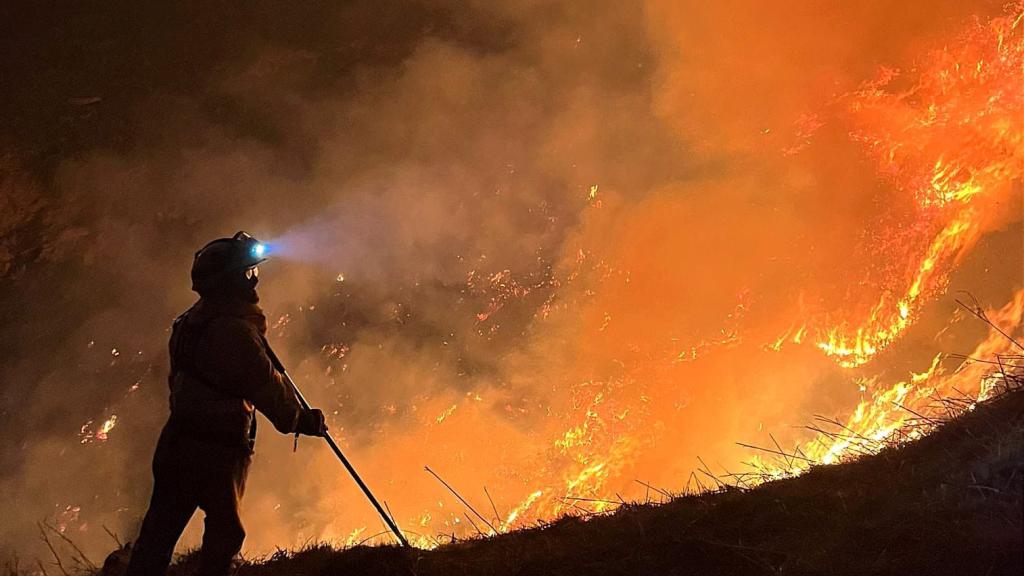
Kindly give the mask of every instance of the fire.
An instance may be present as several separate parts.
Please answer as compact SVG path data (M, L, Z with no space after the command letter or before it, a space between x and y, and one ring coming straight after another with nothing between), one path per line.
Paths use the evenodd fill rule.
M116 414L112 414L111 416L102 422L97 427L93 428L93 421L89 420L80 427L79 436L81 444L86 444L94 442L104 442L108 440L110 432L114 429L117 424L118 418Z
M345 547L350 547L359 544L366 530L365 526L354 529L346 538L345 543Z
M443 423L445 419L452 415L454 413L458 406L457 404L453 404L441 413L435 420L436 423L439 424Z
M516 525L516 522L522 513L530 509L533 505L543 494L543 490L537 490L526 497L521 504L510 512L504 521L503 526L506 530Z
M816 346L846 367L860 366L894 341L913 322L922 304L945 290L950 270L976 242L1000 194L1005 192L1011 180L1024 174L1024 131L1021 126L1024 110L1024 9L1017 4L1011 14L973 27L955 44L933 53L931 59L916 72L917 81L907 88L894 88L899 74L886 68L878 81L870 83L841 102L855 129L851 135L865 146L883 178L889 180L896 191L912 195L918 203L917 220L921 225L915 235L928 235L932 240L915 256L911 274L878 301L865 321L844 323L822 331Z
M102 423L99 429L96 434L96 439L100 441L105 441L108 437L109 432L111 432L115 426L117 421L117 415L110 415L112 416Z
M931 54L931 58L911 73L912 83L904 88L898 71L884 68L877 80L838 100L840 120L854 126L850 132L894 192L914 198L913 226L883 240L898 247L887 256L905 264L883 280L885 290L863 318L849 317L830 325L831 312L794 324L764 349L776 352L785 345L809 342L844 368L864 367L915 323L923 306L945 292L951 273L997 216L1012 181L1024 172L1024 5L1016 5L1011 14L971 28L958 42ZM851 437L818 437L798 448L805 459L792 458L784 466L756 464L770 478L800 473L814 463L829 464L865 450L864 443L880 444L903 432L909 419L934 412L934 398L958 391L983 399L990 368L969 361L948 374L937 355L925 370L886 387L871 380L860 385L866 395L845 423ZM569 455L576 469L559 483L531 493L517 508L505 526L527 513L546 519L571 510L565 499L586 496L593 500L589 511L604 511L614 504L606 488L633 461L644 436L629 426L612 441L603 437L613 414L600 392L577 411L577 421L553 442L562 455ZM675 361L700 359L705 349L740 342L739 330L729 329L720 338L707 339L680 352ZM1018 291L1010 303L991 315L994 320L1011 332L1021 325L1024 290ZM993 333L971 356L986 357L1008 353L1012 343ZM614 319L605 311L597 331L604 331ZM574 387L574 394L594 382ZM923 434L921 426L909 434ZM816 120L812 131L822 127Z
M814 464L832 464L852 455L875 451L890 441L904 439L899 437L911 422L915 425L906 433L909 440L924 435L933 419L942 419L943 407L939 399L951 397L969 398L980 401L989 397L998 383L1003 366L994 366L978 359L1020 357L1022 351L1017 343L1007 337L1019 330L1024 319L1024 288L1017 291L1012 300L1000 309L987 312L986 316L996 327L954 371L948 372L943 368L941 355L935 357L927 369L889 387L876 387L857 407L841 427L839 435L824 433L796 449L805 459L793 460L784 466L755 460L754 468L765 471L771 479L799 474ZM1011 370L1016 364L1009 362Z
M817 347L838 361L842 367L855 367L865 364L878 352L893 342L912 322L911 312L919 308L925 287L929 290L928 294L934 294L944 289L945 276L941 274L939 264L944 264L946 260L957 255L973 239L969 232L976 226L973 212L965 211L938 233L921 261L905 295L892 306L887 296L883 296L871 313L868 320L851 335L844 332L846 325L828 330L823 340L817 342Z
M755 458L754 463L769 479L799 474L815 464L834 463L889 441L922 415L935 414L934 398L960 391L979 401L992 392L991 366L969 361L950 371L943 357L936 356L897 382L834 368L865 369L919 321L924 307L947 291L952 273L982 237L996 226L1012 183L1024 170L1024 6L1016 4L1008 15L978 24L909 71L881 70L877 79L833 100L826 112L803 115L796 126L798 145L784 148L781 158L797 162L817 132L831 123L840 125L894 198L909 199L910 211L897 226L871 226L860 247L872 265L871 276L849 300L808 297L791 305L800 312L759 331L750 327L762 313L757 295L738 289L734 303L711 312L713 330L650 335L656 323L674 325L680 317L631 315L638 301L650 306L691 298L663 277L686 267L686 258L664 247L656 229L651 240L606 257L581 234L581 242L566 244L563 266L523 277L498 263L496 272L472 271L465 277L464 292L484 302L470 317L477 334L486 340L500 332L504 312L530 298L540 302L532 318L537 325L576 314L558 334L529 352L546 367L498 374L486 390L417 395L412 384L398 394L413 390L411 408L388 396L375 408L384 423L375 428L373 442L353 440L353 458L374 488L394 499L388 504L417 547L436 547L435 534L473 535L462 505L446 506L433 480L404 478L425 462L440 459L456 478L447 478L503 532L568 513L608 511L621 502L619 492L634 481L636 470L656 471L677 489L687 478L671 433L686 429L677 423L692 418L707 426L720 424L688 410L690 399L726 403L732 400L713 379L691 382L691 374L722 376L726 367L757 363L737 352L805 352L860 387L861 399L843 425L849 434L796 439L799 457L771 463ZM367 534L369 513L339 512L337 502L352 510L363 506L360 495L332 482L321 502L331 515L322 534L348 546L375 538ZM615 213L617 183L588 184L574 193L583 207L580 228ZM1006 306L990 312L990 319L1010 334L1019 331L1024 313L1024 288ZM763 381L809 378L813 368L777 375L769 367L756 374L761 380L731 387L740 391L770 386ZM973 351L972 357L987 358L1010 353L1009 341L993 332ZM323 359L349 362L367 352L356 344L325 344ZM118 421L114 415L94 428L92 420L81 428L82 443L106 440ZM469 490L500 484L499 500L489 513L481 496ZM326 478L339 474L335 460L317 462ZM640 293L636 279L646 266L651 293ZM435 378L433 358L421 361L423 379ZM579 342L577 349L549 351L551 342ZM357 272L336 275L335 283L357 284ZM286 313L274 324L275 338L293 319ZM379 353L414 356L419 351L387 350L377 342ZM740 265L729 262L714 274L732 275ZM693 252L719 249L712 240ZM684 305L700 308L700 294ZM685 372L710 364L719 370ZM411 423L412 433L400 430L398 422ZM709 448L732 458L719 444ZM654 228L646 221L631 230ZM646 247L665 249L651 256Z

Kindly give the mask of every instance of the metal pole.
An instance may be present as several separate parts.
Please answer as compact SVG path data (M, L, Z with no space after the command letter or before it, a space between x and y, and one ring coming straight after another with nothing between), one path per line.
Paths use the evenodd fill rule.
M352 465L342 452L336 442L329 433L325 433L324 438L334 453L344 466L387 525L404 547L410 547L408 542L394 521L384 509L358 474ZM292 388L302 408L308 410L312 408L304 397L273 350L264 338L265 349L274 366L282 375Z

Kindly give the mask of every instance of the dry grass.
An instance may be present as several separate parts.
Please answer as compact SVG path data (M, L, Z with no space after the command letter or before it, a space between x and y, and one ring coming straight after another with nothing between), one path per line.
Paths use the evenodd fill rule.
M747 490L722 479L703 479L713 490L700 494L673 497L665 503L623 503L614 513L590 518L564 518L551 523L491 538L452 542L430 551L360 546L340 551L319 543L295 552L284 551L240 566L238 576L286 576L296 574L372 574L391 575L674 574L1024 574L1024 545L1022 541L1022 476L1024 472L1024 395L1019 378L1009 377L1003 394L975 408L950 400L949 419L920 440L887 445L876 454L838 465L816 467L800 477L775 481ZM186 576L194 572L195 558L189 555L172 568L172 576Z
M1024 356L1000 357L996 396L978 405L969 396L936 399L943 415L908 419L905 429L882 444L864 438L863 455L838 465L816 466L799 477L765 482L764 470L716 476L705 465L690 477L686 494L673 494L649 485L645 502L618 502L613 513L588 514L585 501L578 502L580 514L499 536L447 541L434 550L411 550L390 546L357 546L340 551L322 542L246 562L238 568L237 576L344 575L439 575L628 574L821 574L1024 575ZM3 576L33 573L48 576L85 576L98 571L72 542L48 525L40 524L40 534L51 547L53 558L24 565L14 559L3 565ZM99 571L104 576L121 576L129 551L122 546ZM195 575L198 557L189 553L170 568L170 576ZM812 426L820 434L847 434L840 422L821 421ZM768 450L783 464L802 455L785 452L778 444ZM71 551L64 560L54 542Z

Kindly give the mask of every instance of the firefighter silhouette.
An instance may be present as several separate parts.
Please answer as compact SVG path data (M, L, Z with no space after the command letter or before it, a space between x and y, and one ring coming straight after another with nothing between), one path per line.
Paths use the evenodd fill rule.
M231 237L214 240L196 252L191 272L192 288L201 298L174 321L170 343L170 416L159 437L152 465L154 482L151 500L128 564L127 576L162 576L166 571L179 537L197 508L206 513L199 564L201 576L222 576L228 573L246 535L238 511L255 442L256 424L254 409L264 414L279 432L321 436L327 432L322 411L302 409L291 387L274 368L265 348L266 319L259 306L256 288L265 246L243 231Z

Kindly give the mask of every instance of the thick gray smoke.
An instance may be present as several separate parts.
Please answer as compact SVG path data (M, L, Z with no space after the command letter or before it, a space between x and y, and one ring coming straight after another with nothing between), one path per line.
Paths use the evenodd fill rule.
M439 436L432 446L463 486L530 480L524 469L480 471L474 461L501 434L507 462L545 461L529 443L544 417L569 403L564 385L607 377L636 352L627 341L583 351L579 335L621 318L626 323L677 311L663 342L694 342L719 333L752 289L768 334L785 326L796 282L844 283L857 271L838 272L829 258L848 251L877 199L877 183L861 196L847 195L838 215L832 185L849 191L872 178L833 167L782 173L755 156L765 122L777 130L829 97L815 92L827 78L846 90L876 66L963 22L968 13L997 13L999 4L951 2L899 16L907 36L888 36L886 2L869 2L875 8L814 14L782 6L771 20L756 18L759 1L714 10L699 2L687 10L631 2L173 3L160 7L118 1L77 3L50 10L28 6L3 8L0 131L0 449L0 554L42 555L36 522L57 525L96 559L113 544L102 527L131 539L148 497L150 452L166 415L166 341L171 320L192 302L187 273L193 251L211 239L243 229L274 243L279 256L263 267L261 293L275 343L314 397L334 412L331 422L405 521L441 497L427 480L411 486L401 478L421 474L421 447L432 440L424 425L462 399L477 396L485 409L461 426L476 432L461 445ZM251 551L341 535L372 520L338 468L307 440L291 455L291 442L264 429L247 505ZM748 371L724 359L686 378L715 377L714 393L695 384L686 401L701 406L691 421L666 425L680 454L727 453L738 434L752 433L758 420L799 422L809 388L841 381L831 363L816 357L750 398ZM651 287L652 310L598 311L598 321L572 307L608 276ZM586 250L611 253L640 245L636 271L603 269ZM685 247L646 245L642 233L659 227ZM683 461L650 463L683 476ZM685 285L672 285L681 266L693 271ZM591 354L594 366L582 371L576 361ZM519 502L520 492L507 494L505 507ZM1000 298L1013 278L991 290ZM847 46L825 32L838 28Z

